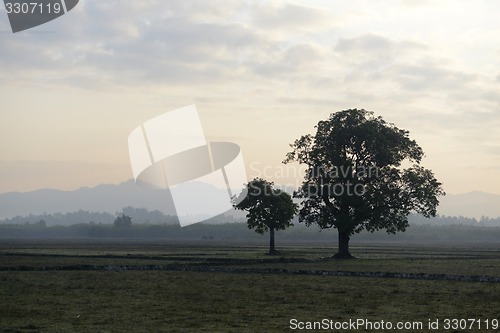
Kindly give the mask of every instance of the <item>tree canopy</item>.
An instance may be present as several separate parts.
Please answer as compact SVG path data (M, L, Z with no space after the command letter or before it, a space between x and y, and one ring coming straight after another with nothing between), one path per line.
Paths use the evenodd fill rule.
M124 214L121 214L123 215L117 217L114 221L114 226L117 227L130 227L132 224L132 218Z
M247 217L248 228L252 229L261 234L268 231L270 232L270 254L276 253L274 235L275 230L283 230L291 226L291 222L297 211L297 205L293 202L292 198L289 194L274 187L274 183L260 178L255 178L247 184L245 190L240 194L246 196L242 199L238 198L238 203L234 205L235 209L244 210L248 212Z
M404 231L408 226L408 215L412 212L417 212L426 217L435 216L439 202L438 197L445 194L441 186L431 171L422 167L420 163L424 155L422 148L413 140L409 138L409 132L401 129L364 109L350 109L331 114L329 118L318 123L315 135L304 135L291 144L292 150L286 155L285 163L296 161L307 166L304 181L294 196L302 200L299 212L299 222L304 222L308 225L316 224L323 228L337 228L339 235L339 251L334 257L341 258L350 258L349 241L351 236L364 230L373 231L384 229L389 233Z

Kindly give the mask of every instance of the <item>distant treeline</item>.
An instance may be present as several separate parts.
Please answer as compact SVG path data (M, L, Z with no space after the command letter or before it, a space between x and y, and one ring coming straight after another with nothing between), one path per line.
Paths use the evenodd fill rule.
M129 216L134 224L179 224L177 216L166 215L162 212L157 210L149 211L144 208L134 208L129 206L114 214L80 210L76 212L64 213L45 214L24 216L18 216L8 219L0 220L0 224L44 224L47 226L65 226L85 223L112 224L118 216L123 215ZM224 222L238 222L230 216L224 218Z
M445 216L439 215L435 217L429 218L425 218L424 216L415 214L411 214L409 217L409 221L411 225L419 224L428 225L439 225L443 226L448 225L460 225L483 226L496 226L500 227L500 217L495 218L491 218L483 216L478 220L474 218L470 218L462 216Z
M267 237L263 237L252 230L248 229L244 218L236 218L230 215L224 215L213 218L204 222L181 228L176 216L166 215L157 210L152 211L142 208L126 207L116 214L92 212L81 210L77 212L35 215L24 217L16 217L0 221L0 239L30 238L51 239L61 238L66 239L114 239L162 239L195 240L245 240L266 241ZM418 215L409 215L410 227L406 232L390 235L383 231L372 233L363 232L353 237L353 241L440 242L500 242L500 219L482 218L479 221L473 218L440 216L428 219ZM316 226L308 227L294 219L294 227L277 233L277 240L306 241L334 241L337 236L336 229L321 230ZM129 216L132 222L130 226L121 227L114 223L118 216Z
M23 216L18 216L8 219L0 220L0 224L44 224L47 226L65 226L85 223L106 224L113 224L117 216L124 215L129 216L132 220L132 224L179 224L177 216L167 215L157 210L149 211L144 208L134 208L129 206L114 214L80 210L76 212L47 214ZM500 217L496 218L481 217L479 220L461 216L437 216L433 218L426 218L420 215L411 214L409 218L410 225L431 225L435 226L458 225L483 226L496 226L500 227ZM215 217L207 221L210 224L245 222L245 218L236 218L231 215L224 215ZM296 217L294 222L298 222Z
M119 227L112 224L90 223L81 223L68 226L47 226L41 222L30 224L0 224L0 239L112 239L163 240L176 240L237 241L241 240L268 243L268 238L248 229L246 223L207 224L200 223L181 228L178 224L135 224L125 227ZM411 243L438 242L500 242L500 227L460 225L437 226L416 224L408 228L406 232L390 235L382 231L373 233L363 232L353 237L353 242L407 242ZM316 226L308 227L301 223L295 225L287 230L277 232L277 242L293 241L298 242L335 242L338 236L335 229L321 230Z

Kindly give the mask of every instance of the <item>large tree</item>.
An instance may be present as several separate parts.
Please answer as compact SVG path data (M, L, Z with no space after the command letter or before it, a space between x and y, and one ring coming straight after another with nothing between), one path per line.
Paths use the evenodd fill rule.
M274 254L278 253L275 247L275 231L280 230L284 230L292 225L291 221L295 215L298 208L289 194L274 187L273 183L260 178L255 178L247 184L245 189L235 201L238 203L234 205L235 209L244 210L248 212L246 216L249 229L254 229L258 233L263 234L268 231L270 232L270 241L269 254ZM245 197L242 200L241 196Z
M296 161L307 166L304 182L294 196L301 199L299 214L299 222L304 222L308 225L315 224L322 228L336 228L338 232L338 252L333 258L352 258L349 249L349 241L352 235L363 230L374 231L384 229L389 233L404 231L408 226L408 215L414 211L426 217L435 216L439 202L438 197L445 194L441 186L431 171L419 165L425 153L417 143L409 138L409 132L401 129L368 111L361 109L350 109L331 114L327 120L320 121L316 127L316 135L303 135L291 145L292 151L287 154L285 163Z

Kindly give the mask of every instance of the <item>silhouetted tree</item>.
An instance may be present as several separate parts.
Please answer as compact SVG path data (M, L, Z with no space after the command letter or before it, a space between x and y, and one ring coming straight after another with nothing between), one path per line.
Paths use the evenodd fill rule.
M36 226L43 228L47 227L46 226L46 221L42 219L40 219L37 223L36 221Z
M256 178L247 184L246 188L241 194L237 201L238 203L234 205L235 209L244 210L248 212L246 216L249 230L254 228L257 233L263 234L268 231L270 232L270 243L269 254L274 254L278 253L275 248L275 230L284 230L292 225L291 221L296 213L298 208L289 194L273 187L273 183L260 178ZM245 196L244 199L241 200L241 196Z
M436 208L439 203L438 196L445 194L432 172L419 165L424 153L414 140L410 140L408 131L402 130L365 110L351 109L331 114L328 120L318 122L315 135L303 135L290 146L294 149L288 153L284 163L295 161L308 165L303 184L293 196L302 200L299 212L299 222L304 222L308 225L316 224L323 228L336 228L338 232L338 252L334 258L352 258L349 249L349 241L352 235L366 229L371 232L384 229L389 233L404 231L408 226L408 216L412 210L427 217L436 216ZM401 165L404 160L414 164L406 169Z
M132 220L129 216L122 214L122 215L117 217L114 222L114 226L117 227L130 227L132 224Z

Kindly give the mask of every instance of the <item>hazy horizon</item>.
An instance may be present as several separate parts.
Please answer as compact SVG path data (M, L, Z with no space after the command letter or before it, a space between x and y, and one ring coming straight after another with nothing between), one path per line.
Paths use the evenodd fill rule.
M31 214L54 213L64 213L75 212L80 210L96 212L105 212L112 213L128 206L161 211L166 214L175 214L176 210L169 191L153 190L137 185L132 179L118 184L103 184L66 191L62 190L45 189L29 192L16 192L0 193L0 218L12 218L16 216L27 216ZM464 194L450 194L440 198L440 203L437 214L445 216L461 216L479 219L484 216L491 218L500 218L500 195L483 192L469 192ZM235 210L229 210L224 214L234 214ZM294 188L289 187L283 189L292 192Z
M101 186L105 186L109 185L118 186L124 183L135 182L133 178L129 178L131 179L121 181L113 182L105 182L96 184L88 185L78 186L71 188L42 187L23 191L15 191L17 190L12 191L0 192L0 195L4 194L15 193L27 193L46 190L51 190L67 192L77 191L81 189L92 189ZM463 195L474 193L480 193L498 196L500 196L500 194L490 192L474 190L465 192L453 193L446 192L446 195L458 196ZM278 184L278 188L279 187L291 188L291 186L286 184ZM137 186L142 187L138 183Z
M301 135L313 133L315 125L333 112L349 108L364 108L408 131L426 153L422 164L433 171L447 193L456 194L477 191L500 195L500 139L498 106L500 102L500 24L496 17L498 6L495 2L412 1L396 1L389 6L383 1L355 1L340 4L324 0L306 1L191 1L98 2L82 0L70 13L46 24L17 34L11 34L5 9L0 9L0 62L2 69L0 76L1 121L0 193L31 191L44 188L71 190L105 183L116 184L132 178L127 146L127 135L137 126L150 118L185 105L196 103L208 140L234 142L241 147L249 179L264 173L265 168L279 170L291 143ZM296 185L297 177L276 177L268 177L279 184Z

